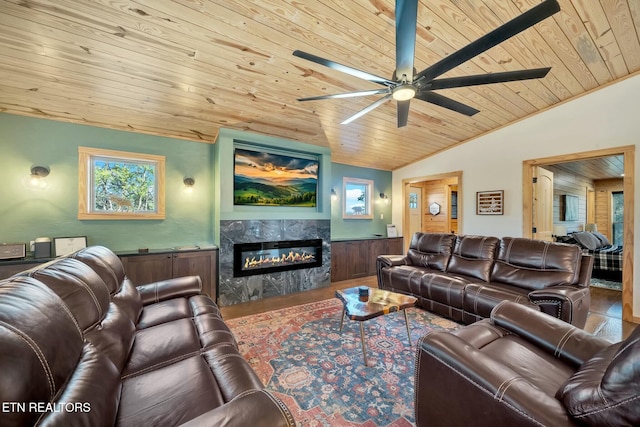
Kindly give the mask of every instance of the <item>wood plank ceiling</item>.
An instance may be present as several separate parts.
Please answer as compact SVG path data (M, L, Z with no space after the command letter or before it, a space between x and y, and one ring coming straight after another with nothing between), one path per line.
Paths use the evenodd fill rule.
M470 118L418 100L412 100L408 126L397 130L395 105L391 101L346 126L339 122L373 102L375 97L298 102L301 97L378 88L373 84L292 56L292 51L298 49L390 79L395 66L394 0L245 0L239 1L217 0L2 0L0 7L0 111L212 143L221 127L242 130L330 147L335 162L390 171L627 76L640 69L640 0L559 0L562 11L443 75L449 77L550 66L552 70L545 79L443 90L442 94L481 110ZM419 71L541 2L538 0L424 0L419 3L415 67Z

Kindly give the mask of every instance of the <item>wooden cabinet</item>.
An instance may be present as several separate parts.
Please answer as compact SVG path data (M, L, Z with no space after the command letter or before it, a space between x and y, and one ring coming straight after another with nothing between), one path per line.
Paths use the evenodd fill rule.
M337 241L332 242L331 247L331 263L332 267L331 280L333 282L370 276L376 274L376 260L378 255L387 254L403 254L403 240L401 236L396 238L386 238L364 239Z
M196 275L200 276L203 284L203 290L215 300L217 299L218 271L218 249L212 250L178 251L149 254L134 254L120 255L127 276L134 284L139 285L183 276Z
M7 278L22 271L30 269L43 262L34 260L33 262L14 263L9 261L0 262L0 280Z
M377 270L376 259L379 254L387 254L388 241L380 239L378 240L372 240L368 242L368 251L367 255L368 265L368 270L367 275L377 275Z

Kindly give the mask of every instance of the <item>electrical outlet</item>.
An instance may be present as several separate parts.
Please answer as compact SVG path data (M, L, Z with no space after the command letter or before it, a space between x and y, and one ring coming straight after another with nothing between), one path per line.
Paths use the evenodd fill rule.
M381 213L380 215L380 219L383 220L384 218L384 214Z

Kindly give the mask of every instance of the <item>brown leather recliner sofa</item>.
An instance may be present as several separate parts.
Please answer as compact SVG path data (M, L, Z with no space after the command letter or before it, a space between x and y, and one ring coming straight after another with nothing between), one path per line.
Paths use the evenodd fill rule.
M222 319L218 307L202 290L200 278L196 276L184 277L136 287L126 276L120 259L106 247L93 246L0 281L0 400L3 409L0 413L0 425L87 426L290 426L295 425L292 415L282 402L266 390L255 373L239 352L233 335Z
M626 340L615 344L589 334L583 330L526 306L505 300L493 309L491 317L452 332L436 331L423 336L417 345L415 403L416 426L476 426L480 427L509 426L640 426L640 328L636 328Z
M583 255L578 246L522 238L460 235L417 232L412 238L407 255L380 255L377 259L378 286L383 289L413 295L418 298L417 306L432 312L467 324L489 317L492 309L500 302L506 300L537 307L543 312L582 328L586 323L590 302L589 286L593 261L591 255Z

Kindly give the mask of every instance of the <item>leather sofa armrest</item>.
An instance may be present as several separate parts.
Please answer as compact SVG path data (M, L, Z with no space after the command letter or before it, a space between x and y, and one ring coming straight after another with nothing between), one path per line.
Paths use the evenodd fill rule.
M193 296L202 293L202 283L199 276L186 276L175 278L137 286L137 290L139 291L143 305L154 303L173 298Z
M407 260L406 256L402 255L378 255L377 260L378 268L385 267L389 267L403 265L407 265Z
M557 426L571 424L562 403L525 379L498 358L484 353L462 338L446 331L435 331L422 337L417 347L415 390L415 409L416 423L417 427L436 425L470 425L486 427L499 425L538 426L542 425Z
M181 425L181 427L244 427L248 426L255 427L290 427L296 425L293 417L289 410L281 401L266 390L252 390L215 409L209 411Z
M563 285L561 286L554 286L533 291L528 294L529 300L533 303L539 306L541 311L580 328L585 326L590 306L590 292L588 287L583 287L571 285Z
M600 350L610 345L608 341L597 337L573 325L527 306L504 300L493 309L490 318L492 323L503 328L544 349L557 358L573 364L578 367Z

